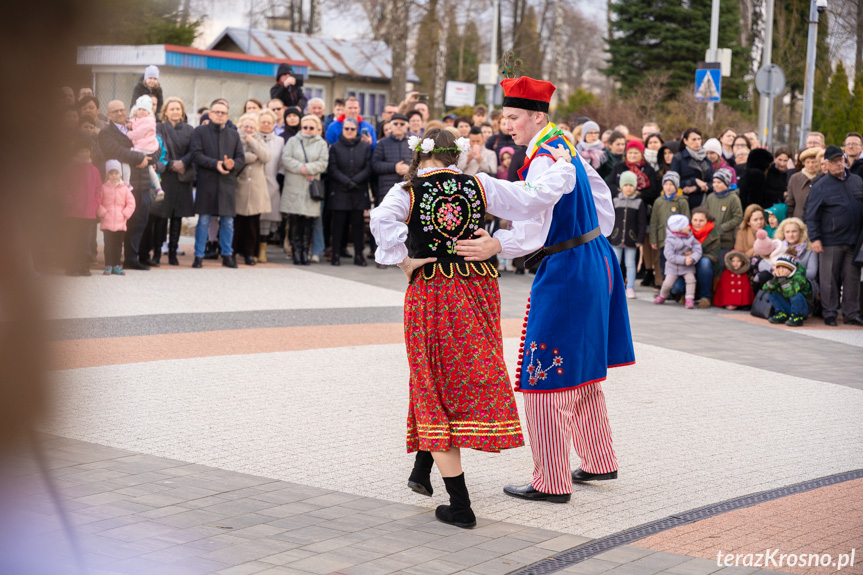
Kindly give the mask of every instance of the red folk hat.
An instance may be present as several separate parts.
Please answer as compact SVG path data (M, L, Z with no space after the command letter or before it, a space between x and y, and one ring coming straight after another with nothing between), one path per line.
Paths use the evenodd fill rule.
M503 107L510 107L523 109L531 111L537 111L548 113L550 100L556 88L552 83L523 76L518 78L504 78L500 83L504 91Z

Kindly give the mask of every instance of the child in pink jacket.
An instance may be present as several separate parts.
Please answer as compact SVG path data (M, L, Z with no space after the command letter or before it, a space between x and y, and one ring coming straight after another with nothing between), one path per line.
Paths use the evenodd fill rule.
M131 111L130 128L126 135L132 142L134 151L142 152L148 155L159 152L160 148L156 135L156 121L153 111L153 102L149 95L142 95L137 100ZM162 201L164 196L159 177L153 165L149 165L148 168L151 184L156 191L155 201ZM128 171L123 171L124 179L129 182ZM130 171L128 164L123 168Z
M103 275L124 275L121 263L121 251L127 227L126 223L135 210L135 200L130 187L122 180L121 173L122 166L118 160L109 160L106 164L107 181L101 186L101 201L97 211L100 220L104 238L106 267Z
M101 179L98 170L91 161L91 149L89 141L84 138L77 138L74 143L75 147L73 160L63 172L64 214L69 235L67 240L68 256L66 263L66 274L70 276L90 276L88 248L93 228L96 224L97 210L100 200Z

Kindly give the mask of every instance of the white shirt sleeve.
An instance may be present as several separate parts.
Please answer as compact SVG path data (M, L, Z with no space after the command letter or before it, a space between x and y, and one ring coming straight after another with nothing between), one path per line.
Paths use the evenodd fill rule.
M491 177L483 172L476 176L485 190L488 212L507 220L522 220L531 218L553 207L563 194L569 193L574 189L576 173L571 163L563 161L553 163L531 182L512 182Z
M408 250L405 244L408 234L408 227L406 223L410 213L410 195L403 189L402 184L396 184L386 195L383 201L370 212L370 229L378 246L375 253L375 261L380 264L387 265L395 265L401 263L408 254Z

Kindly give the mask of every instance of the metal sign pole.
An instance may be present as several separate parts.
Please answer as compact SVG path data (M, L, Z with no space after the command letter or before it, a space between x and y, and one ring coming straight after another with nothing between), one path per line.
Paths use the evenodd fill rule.
M719 16L720 12L720 0L712 0L711 24L708 62L717 62L718 42ZM707 119L712 125L714 121L714 108L715 104L712 102L708 102L706 111Z
M813 111L814 83L817 42L817 32L819 17L816 0L811 0L809 21L808 40L808 47L803 109L799 138L799 148L803 149L805 145L807 135L811 128Z
M765 33L762 66L769 66L772 62L772 55L774 8L774 0L766 0L765 23ZM767 119L769 103L769 96L762 94L760 99L759 116L759 129L761 139L765 138L767 134Z

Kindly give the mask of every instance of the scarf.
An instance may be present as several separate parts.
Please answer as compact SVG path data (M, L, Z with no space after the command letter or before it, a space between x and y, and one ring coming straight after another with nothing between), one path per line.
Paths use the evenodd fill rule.
M639 162L635 163L625 162L627 169L635 174L637 179L637 190L642 190L647 189L650 185L649 179L640 168L645 165L646 161L643 159Z
M655 169L653 170L658 170L658 151L656 150L644 149L644 159Z
M703 244L705 240L714 229L714 222L707 222L707 224L700 229L702 230L697 230L690 225L690 227L694 236L699 242Z
M723 146L722 151L722 156L726 161L734 159L734 155L733 151L726 150Z
M607 157L604 148L600 139L591 144L588 144L583 141L577 145L577 150L590 164L594 169L598 169L606 161Z
M691 157L698 161L704 160L706 156L706 152L703 148L696 152L696 151L692 150L689 146L685 146L685 148L688 152Z
M814 173L811 174L804 169L800 170L809 180L813 180L818 174L818 172Z
M780 247L777 251L784 254L794 250L794 254L798 259L804 254L807 249L806 243L800 243L792 246L785 240L781 240Z
M727 197L731 190L731 188L730 187L725 190L725 191L720 193L715 191L713 192L716 198L723 198Z

